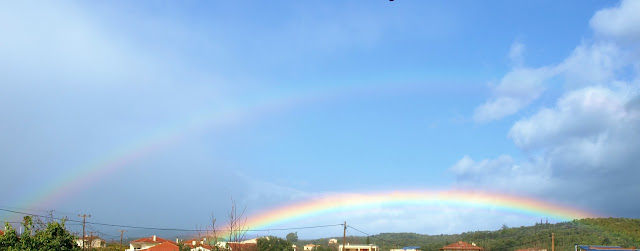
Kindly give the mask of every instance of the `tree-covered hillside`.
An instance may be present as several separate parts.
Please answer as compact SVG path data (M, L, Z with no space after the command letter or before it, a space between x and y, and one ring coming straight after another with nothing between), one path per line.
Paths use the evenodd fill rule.
M444 246L459 241L474 243L488 250L507 251L528 248L538 248L551 250L551 234L555 233L555 245L557 251L573 251L575 242L582 245L617 245L625 247L640 247L640 219L612 218L597 218L593 219L583 219L553 224L537 224L533 226L526 226L510 228L506 226L496 231L475 231L449 235L424 235L412 233L381 233L370 237L371 242L377 244L383 251L394 247L411 246L421 246L424 251L435 251ZM367 237L350 236L346 238L348 243L365 243ZM298 244L310 243L326 245L328 238L313 240L299 241ZM341 243L342 237L335 237Z

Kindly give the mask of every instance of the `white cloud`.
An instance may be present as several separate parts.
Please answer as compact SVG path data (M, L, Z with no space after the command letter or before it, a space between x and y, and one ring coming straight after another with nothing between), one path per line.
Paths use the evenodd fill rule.
M615 79L615 75L618 70L625 65L620 50L617 45L610 43L599 43L595 44L584 44L576 47L568 58L564 60L561 64L557 66L557 70L563 73L566 79L566 85L572 89L593 85L603 85L611 83Z
M536 108L534 113L515 122L507 135L523 153L523 159L516 159L508 155L477 161L466 155L449 169L456 175L458 186L481 188L491 190L507 190L544 196L560 201L570 200L587 208L619 216L633 216L639 203L625 198L640 193L640 185L636 185L635 177L640 176L640 168L636 167L640 160L640 94L639 67L637 62L640 55L636 47L640 42L640 1L623 1L619 6L598 11L591 20L591 26L597 35L596 40L578 45L569 56L557 64L524 71L522 67L514 67L493 90L493 97L475 110L475 121L486 121L514 114L540 97L546 86L545 81L554 76L563 76L565 91L553 106ZM515 44L510 53L511 58L518 59L518 50ZM577 195L587 199L575 201Z
M560 99L554 109L543 108L531 117L517 121L510 130L509 137L513 139L515 144L524 149L531 149L542 148L577 139L595 139L618 123L626 122L627 113L625 109L625 104L628 100L620 94L615 93L611 90L603 87L587 87L587 88L571 92Z
M630 216L632 209L638 206L636 201L618 201L622 197L640 193L640 186L619 184L633 184L640 173L637 165L640 161L638 153L640 146L640 106L636 105L640 98L636 86L616 89L600 86L596 86L570 91L560 98L554 107L541 109L529 117L517 121L512 127L508 135L525 154L525 160L514 160L511 156L503 155L496 158L477 161L466 155L449 169L456 175L458 187L507 191L547 196L563 201L580 194L588 194L595 199L580 201L584 206L622 216ZM567 184L589 184L589 186L567 186ZM613 205L617 200L615 208L606 205ZM595 198L599 200L597 204Z
M640 38L640 14L640 2L625 0L618 6L601 10L594 15L589 23L597 36L595 41L589 42L584 42L576 47L568 57L558 64L537 68L527 68L522 65L523 59L524 45L518 42L513 43L509 52L509 57L514 65L514 69L507 73L498 85L493 88L493 96L487 101L475 109L474 118L477 122L485 122L498 119L515 114L539 98L546 88L547 80L558 75L563 75L565 80L564 87L573 90L595 85L615 86L620 81L629 78L628 68L638 71L640 66L637 62L640 57L640 51L637 45Z
M623 0L619 6L604 9L597 12L590 21L590 25L597 34L625 41L640 39L640 14L640 2L635 0Z
M556 75L556 70L551 67L529 68L521 67L517 67L503 77L499 84L493 88L493 93L494 97L477 108L474 113L474 120L478 122L485 122L502 118L514 114L531 103L539 97L545 88L543 84L550 78Z
M510 155L502 155L494 159L484 159L480 161L474 161L470 156L465 156L450 168L449 170L455 174L457 179L457 185L464 188L481 188L489 190L493 190L515 192L521 192L525 190L530 193L536 193L541 192L536 188L545 188L550 175L548 167L544 165L541 161L536 161L521 163L517 163Z

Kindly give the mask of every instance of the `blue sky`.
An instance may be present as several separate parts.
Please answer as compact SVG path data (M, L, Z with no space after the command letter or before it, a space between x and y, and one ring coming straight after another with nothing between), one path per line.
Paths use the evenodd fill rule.
M231 196L252 214L279 205L327 194L412 189L498 191L572 205L617 217L638 217L638 202L626 200L640 194L638 158L640 116L638 110L640 20L635 16L640 6L634 1L526 2L502 1L396 1L226 1L206 2L134 1L34 3L4 3L0 11L0 128L0 165L3 173L0 206L24 211L55 210L63 217L88 212L96 222L179 228L205 225L211 215L226 215ZM472 210L441 210L427 217L418 210L393 208L362 215L362 211L290 223L286 226L311 225L348 219L370 233L404 231L434 234L498 228L502 225L529 225L541 217ZM151 144L162 136L176 140L80 186L51 203L35 206L24 202L36 197L53 184L138 144ZM337 235L331 230L302 233L301 238ZM14 220L16 215L5 213L0 218ZM117 229L105 228L100 231L115 235ZM590 184L588 189L574 184Z

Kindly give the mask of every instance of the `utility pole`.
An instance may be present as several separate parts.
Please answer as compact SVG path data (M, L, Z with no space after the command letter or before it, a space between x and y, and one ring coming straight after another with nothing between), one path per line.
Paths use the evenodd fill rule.
M86 214L81 215L79 214L78 216L83 218L83 227L82 244L82 249L85 250L85 229L86 217L91 217L91 215L84 215Z
M555 235L556 234L552 233L552 240L551 251L555 251Z
M123 233L127 231L125 230L118 230L121 234L121 241L120 239L121 249L123 246Z
M343 249L341 250L345 251L346 249L345 250L346 237L346 233L347 225L345 220L344 224L343 239Z

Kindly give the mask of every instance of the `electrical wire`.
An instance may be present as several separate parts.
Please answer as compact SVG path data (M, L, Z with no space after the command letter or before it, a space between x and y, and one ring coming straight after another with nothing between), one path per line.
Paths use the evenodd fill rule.
M385 242L390 243L397 246L403 246L399 244L392 241L386 240L382 238L376 237L375 235L371 235L354 227L350 225L347 225L347 227L355 230L356 231L371 237L375 239L381 240L381 241Z
M104 226L125 228L150 230L167 231L193 232L202 232L202 229L191 229L169 228L149 227L139 226L125 225L104 223L85 221L84 223L89 224ZM252 232L283 231L292 230L309 229L318 228L322 228L340 226L345 224L332 224L330 225L304 226L302 227L280 228L266 229L244 229L241 231ZM82 223L83 221L64 218L52 217L29 213L6 209L0 208L0 211L33 216L42 217L47 217L53 219L60 220L64 219L70 222ZM215 229L218 231L230 231L227 229Z

